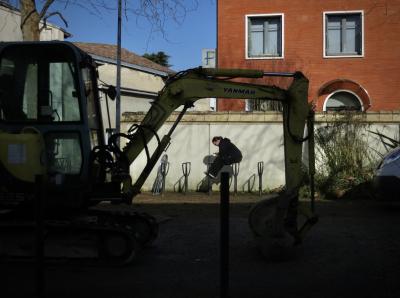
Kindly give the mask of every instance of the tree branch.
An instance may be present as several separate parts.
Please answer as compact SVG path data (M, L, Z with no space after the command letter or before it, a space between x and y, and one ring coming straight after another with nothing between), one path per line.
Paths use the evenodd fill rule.
M42 19L44 18L49 8L53 3L56 0L46 0L45 4L44 4L40 13L39 14L39 18Z
M44 23L42 27L38 30L42 31L42 30L47 27L47 19L51 17L51 16L58 15L64 23L66 27L68 27L68 23L60 12L56 11L58 12L53 12L49 14L43 18L43 23Z
M162 34L165 39L166 37L166 30L165 25L169 18L171 20L180 26L183 23L186 17L186 15L189 11L196 10L198 6L198 0L184 1L186 0L138 0L134 6L126 9L128 11L132 13L138 17L146 19L151 25L153 32L158 32ZM188 3L191 2L191 5ZM138 22L138 18L136 21Z
M31 16L31 15L35 13L36 9L32 9L23 19L20 26L22 29L23 27L27 21Z

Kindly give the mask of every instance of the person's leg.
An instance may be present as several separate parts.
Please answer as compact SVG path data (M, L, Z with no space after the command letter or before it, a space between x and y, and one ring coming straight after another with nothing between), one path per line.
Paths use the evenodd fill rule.
M224 165L223 161L218 155L214 160L212 164L211 164L209 169L208 172L209 173L213 176L216 177L221 169Z
M240 156L240 158L238 157L232 157L228 158L224 160L223 161L224 165L231 165L235 163L240 163L242 159Z

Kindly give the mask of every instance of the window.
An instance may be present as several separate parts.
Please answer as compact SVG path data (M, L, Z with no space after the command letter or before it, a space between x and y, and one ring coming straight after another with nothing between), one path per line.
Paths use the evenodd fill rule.
M283 110L283 106L281 102L277 101L268 100L252 99L246 99L246 101L245 110L249 112L252 111L278 111L282 112Z
M324 32L325 36L324 51L324 57L363 56L363 12L328 12L324 14Z
M48 164L50 172L54 173L71 174L79 174L81 170L82 163L82 159L81 142L78 133L50 133L45 136L46 147L47 149L47 154Z
M75 79L76 71L73 58L68 53L46 50L37 51L36 49L27 46L16 49L10 47L5 50L0 59L0 119L7 121L20 121L24 122L28 121L32 122L37 121L43 122L80 121L80 113L78 95L76 91L76 84Z
M339 90L328 96L328 97L324 105L323 111L362 111L362 101L352 92L345 90Z
M247 36L246 51L248 59L261 58L283 58L283 13L278 15L254 15L246 16L247 32Z

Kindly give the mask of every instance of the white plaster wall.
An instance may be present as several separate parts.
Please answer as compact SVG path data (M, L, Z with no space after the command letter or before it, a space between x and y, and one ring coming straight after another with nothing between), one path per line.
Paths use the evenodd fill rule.
M193 107L187 110L189 111L212 111L211 107L210 106L210 98L203 98L198 100L194 103L194 107Z
M22 33L20 28L21 18L20 13L16 11L0 6L0 41L22 41ZM43 29L40 34L40 40L44 41L57 40L64 40L64 32L57 27L47 23L47 28Z
M142 91L157 92L161 91L165 84L161 76L140 71L125 67L121 67L121 87L123 87L140 90ZM121 113L125 112L148 111L150 107L150 102L153 101L149 99L121 96ZM105 63L99 67L99 76L102 82L116 86L116 65ZM210 99L206 98L196 100L194 107L188 109L190 111L210 111ZM115 104L113 104L113 120L115 113Z
M242 190L244 184L254 173L256 176L256 182L254 186L255 192L258 188L257 162L264 161L263 188L274 188L284 184L284 171L283 132L281 124L261 123L255 124L231 123L223 124L203 123L185 124L179 124L172 136L171 144L166 153L169 159L170 167L166 180L166 190L173 190L176 183L183 175L181 164L184 162L191 162L191 172L189 178L189 188L192 192L197 189L198 185L203 178L207 167L202 160L208 155L218 151L218 148L211 144L211 140L213 136L221 136L229 138L243 152L243 159L240 165L240 170L238 178L238 191ZM131 166L131 174L134 182L136 180L146 163L145 153L143 152ZM159 164L158 163L144 185L143 190L151 190L153 184L156 177ZM167 124L162 127L159 132L160 139L167 132L171 125ZM150 151L154 150L156 142L154 138L149 145ZM125 129L130 125L128 124Z
M160 76L124 67L121 67L121 87L134 89L151 92L159 92L164 86L164 82ZM149 111L151 99L133 97L121 96L121 114L125 112ZM116 84L116 65L110 64L103 64L98 68L99 76L99 86L103 82L115 86ZM109 100L110 115L112 127L115 128L115 101ZM106 129L108 126L105 98L103 94L101 101L102 113Z
M0 41L21 41L22 39L22 33L20 29L20 14L8 9L4 7L0 7Z
M238 178L238 190L243 192L243 185L254 173L256 178L253 191L258 191L257 162L264 161L263 189L272 189L285 184L283 140L283 131L281 123L236 123L232 122L222 123L183 123L179 124L172 136L171 144L166 153L169 159L170 167L166 180L166 190L172 191L177 182L183 175L181 167L182 162L191 162L191 172L189 178L189 191L195 191L199 183L203 178L206 166L203 162L203 157L218 151L218 148L211 144L211 137L219 135L230 138L241 150L243 154L243 159L240 165L240 172ZM390 137L398 139L399 133L399 124L374 124L366 125L366 130L379 131ZM147 162L144 151L131 166L131 174L134 182ZM364 137L369 141L371 150L385 153L386 149L382 144L378 137L372 135L365 131ZM160 160L141 189L145 191L150 191L155 180ZM160 139L169 129L172 124L166 124L159 131ZM149 143L150 152L153 152L156 143L154 139ZM131 124L124 123L123 129L127 129ZM307 163L307 157L302 162ZM316 128L321 125L317 123Z
M121 67L121 86L129 88L156 92L162 89L164 83L161 77L156 75L124 67ZM99 67L99 75L101 80L109 84L116 85L116 65L106 63Z

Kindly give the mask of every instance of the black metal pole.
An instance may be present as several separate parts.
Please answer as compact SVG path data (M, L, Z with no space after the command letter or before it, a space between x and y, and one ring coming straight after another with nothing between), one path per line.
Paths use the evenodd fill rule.
M310 179L311 204L311 210L314 214L315 210L315 180L314 182L315 176L315 146L314 123L314 119L315 113L312 111L309 116L307 120L308 134L309 135L308 144L309 171Z
M235 163L232 165L233 171L234 187L234 195L237 195L237 180L239 172L240 164L241 163Z
M220 297L224 298L229 296L229 173L225 172L221 172L221 182L220 205Z
M36 193L35 202L35 219L36 223L35 236L35 245L36 267L36 294L38 298L42 298L45 297L45 281L44 254L44 212L45 196L44 177L41 175L37 175L35 178Z
M208 175L207 177L207 181L208 193L209 197L212 193L212 184L211 179ZM210 168L212 163L210 162L210 158L209 156L207 163L207 172L208 172Z
M164 196L166 180L166 177L168 173L169 169L169 162L162 162L161 165L161 172L162 176L161 187L161 195Z
M263 195L262 194L262 178L264 167L264 162L260 161L262 162L258 162L258 168L259 184L259 196Z
M121 18L122 10L122 5L121 0L118 0L118 17L117 40L117 59L116 82L116 116L115 120L116 134L120 133L121 126L120 122L121 112L121 49L122 21L122 16ZM118 145L119 146L120 144L120 138L117 139Z
M161 196L164 196L165 188L166 173L164 171L162 175L161 191Z
M186 196L188 189L188 177L190 173L191 169L191 163L189 162L186 162L182 163L182 170L184 177L184 193Z

